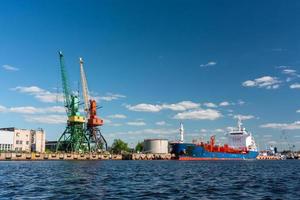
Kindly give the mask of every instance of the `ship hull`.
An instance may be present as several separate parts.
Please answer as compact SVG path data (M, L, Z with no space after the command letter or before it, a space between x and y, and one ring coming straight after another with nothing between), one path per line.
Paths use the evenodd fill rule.
M206 150L201 146L196 145L191 143L177 143L172 145L172 153L174 153L175 154L177 159L180 160L249 160L254 159L258 156L258 152L254 151L251 151L243 153L238 153L218 152L210 152Z

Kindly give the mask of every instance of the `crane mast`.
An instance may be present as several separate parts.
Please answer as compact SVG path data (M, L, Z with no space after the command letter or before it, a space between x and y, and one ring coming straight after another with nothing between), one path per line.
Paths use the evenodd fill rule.
M85 122L85 117L80 114L79 109L80 103L79 98L76 94L71 94L68 83L66 69L64 61L64 57L61 51L59 52L60 68L64 100L64 106L65 104L68 119L67 121L67 125L64 131L61 136L58 140L56 148L56 151L73 152L83 152L90 151L90 142L88 138L85 133L84 125L86 121Z
M91 146L92 150L97 151L99 151L103 149L103 145L105 145L105 149L107 149L107 143L105 139L101 133L99 126L101 126L104 124L103 120L98 117L97 114L97 104L96 100L90 98L89 93L87 80L83 65L83 59L79 57L81 79L84 103L85 110L87 119L86 128L86 133L90 141Z
M86 116L88 119L89 115L89 93L86 77L83 67L83 59L81 58L79 58L80 62L80 72L81 76L82 90L84 102L84 108L86 109L84 109L86 113Z
M61 71L62 85L64 101L64 104L66 108L68 116L70 116L70 101L71 103L70 96L70 91L66 74L66 70L65 66L64 57L61 51L59 51L60 70Z

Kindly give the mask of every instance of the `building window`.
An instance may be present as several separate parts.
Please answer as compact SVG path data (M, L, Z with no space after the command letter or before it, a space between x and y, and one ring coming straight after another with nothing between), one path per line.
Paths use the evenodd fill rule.
M19 140L16 140L16 144L19 144Z
M19 143L22 144L22 140L20 140Z
M30 144L29 143L29 141L26 141L26 145Z

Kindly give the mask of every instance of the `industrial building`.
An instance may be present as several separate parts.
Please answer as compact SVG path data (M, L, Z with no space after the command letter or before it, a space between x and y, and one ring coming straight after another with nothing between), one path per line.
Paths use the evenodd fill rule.
M19 129L12 127L8 128L0 128L0 151L4 151L27 152L37 152L41 153L45 152L45 133L43 129L33 130L23 129Z
M145 153L160 154L164 154L168 153L168 140L166 139L145 139L143 145L143 152Z
M57 141L46 141L45 147L47 151L54 152L56 152L57 146Z

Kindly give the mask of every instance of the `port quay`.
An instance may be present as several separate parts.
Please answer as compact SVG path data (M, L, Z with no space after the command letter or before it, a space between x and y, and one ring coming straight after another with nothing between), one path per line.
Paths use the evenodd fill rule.
M183 123L181 123L178 133L179 140L171 142L165 139L145 139L143 143L143 147L140 152L130 152L112 153L108 151L96 152L62 152L56 151L57 142L53 142L45 141L45 132L43 129L33 130L10 128L4 128L0 129L0 138L8 144L0 144L2 152L0 154L0 161L39 161L43 160L47 161L62 160L78 160L82 161L99 160L243 160L247 159L266 160L274 160L297 159L300 157L297 153L291 154L279 154L275 148L264 151L258 152L256 148L254 140L251 136L242 125L241 119L240 121L239 119L237 128L230 132L234 140L238 133L240 138L249 138L253 140L250 142L252 146L246 144L249 149L245 149L244 144L233 144L221 146L215 144L215 138L213 135L210 141L206 143L195 141L188 143L184 142L184 130ZM243 148L237 149L236 145L241 145ZM206 153L199 154L200 150ZM195 149L192 151L189 149Z

